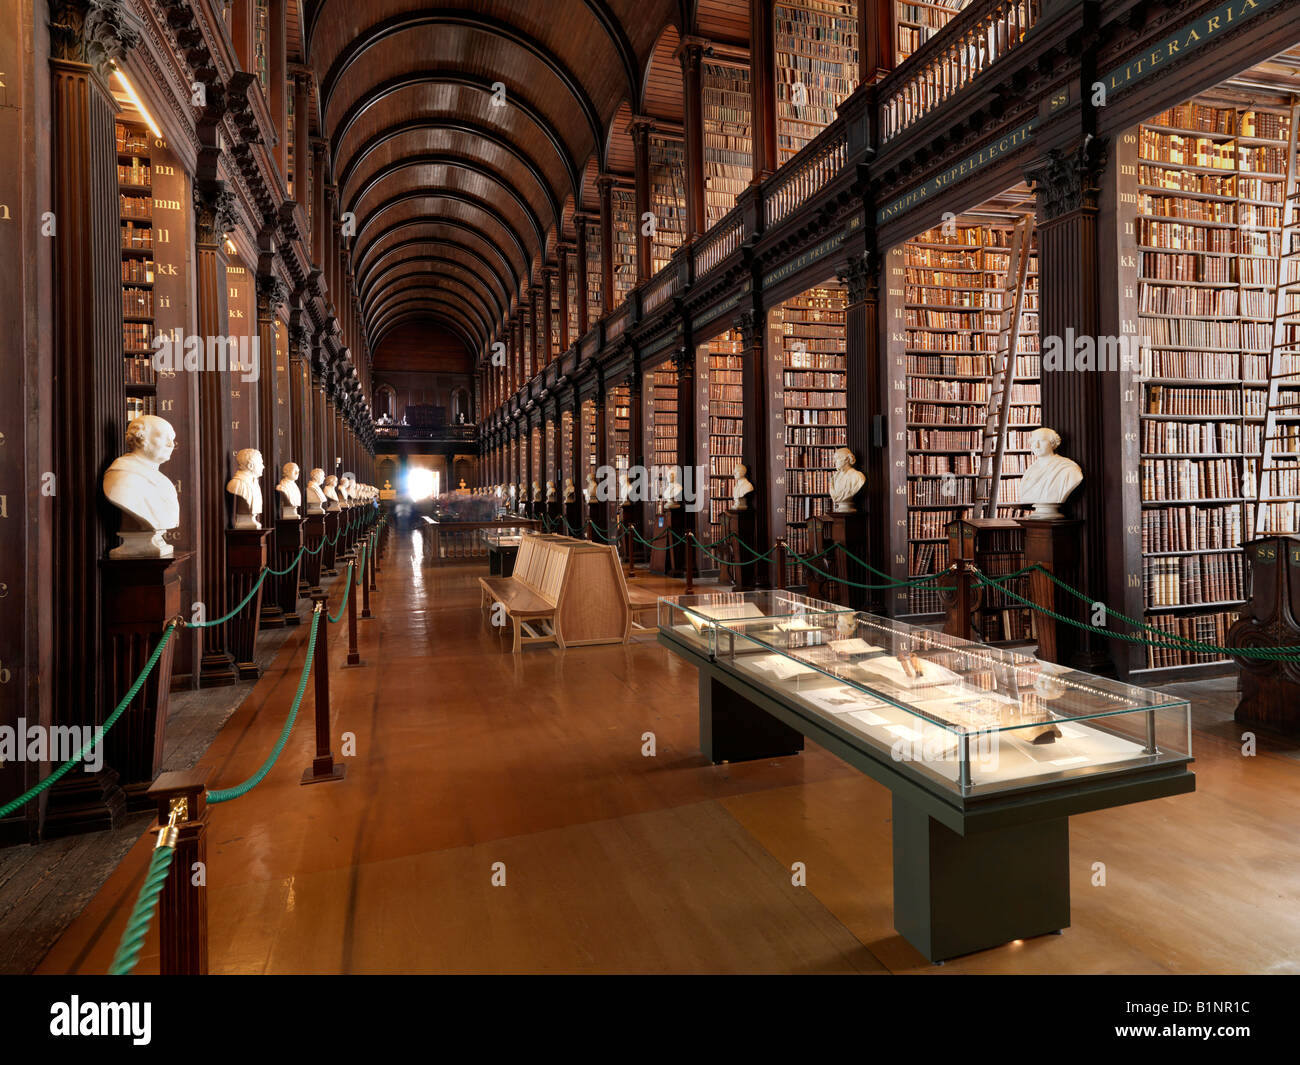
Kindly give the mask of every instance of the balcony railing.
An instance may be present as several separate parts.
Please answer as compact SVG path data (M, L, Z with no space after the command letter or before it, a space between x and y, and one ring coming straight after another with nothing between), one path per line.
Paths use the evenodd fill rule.
M402 425L376 425L375 430L376 438L395 440L401 442L465 443L472 444L477 441L477 427L472 424L438 427L422 427Z
M843 120L838 120L827 127L781 167L762 187L765 225L771 227L790 215L830 182L842 169L847 157L847 125Z
M676 262L671 262L649 281L643 291L641 305L643 315L649 315L674 295L678 287L680 272Z
M1041 11L1041 0L975 0L915 53L881 85L880 135L882 144L914 125L978 78L980 74L1018 45L1037 22Z
M735 251L744 239L744 221L742 208L737 206L725 215L694 247L694 275L699 277L711 270Z

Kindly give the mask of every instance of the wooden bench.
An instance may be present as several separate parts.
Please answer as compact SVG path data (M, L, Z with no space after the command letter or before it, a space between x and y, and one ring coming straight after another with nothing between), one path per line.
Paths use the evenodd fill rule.
M488 609L499 603L514 626L513 651L518 653L526 643L554 643L561 649L579 645L626 642L631 632L634 607L629 599L617 553L612 546L556 535L527 535L522 538L512 577L480 577L483 606ZM635 609L643 612L652 605L640 594Z

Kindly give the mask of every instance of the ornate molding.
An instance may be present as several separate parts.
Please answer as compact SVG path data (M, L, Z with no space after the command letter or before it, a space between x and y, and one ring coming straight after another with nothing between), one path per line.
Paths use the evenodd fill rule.
M1043 161L1024 170L1024 177L1034 188L1041 221L1051 220L1079 210L1085 206L1095 206L1099 190L1099 175L1106 162L1106 142L1088 133L1073 153L1069 153L1056 149L1049 149Z
M204 182L196 181L193 186L193 199L195 214L196 243L211 245L220 243L227 233L236 228L239 219L238 200L223 181Z
M103 76L109 72L110 65L123 58L127 52L137 46L140 40L140 20L118 0L50 0L50 49L52 59L89 64Z
M848 288L848 304L859 303L878 293L878 256L874 251L869 251L851 257L844 266L836 270L836 278Z
M743 346L747 348L754 347L761 342L765 316L753 310L747 310L736 315L733 321L733 329L740 333Z
M289 288L279 277L272 274L257 274L256 279L257 309L259 317L268 317L273 316L277 308L288 303L289 295Z

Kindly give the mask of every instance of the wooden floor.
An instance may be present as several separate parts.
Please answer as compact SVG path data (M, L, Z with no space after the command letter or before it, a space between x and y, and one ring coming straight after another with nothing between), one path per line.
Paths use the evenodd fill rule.
M1240 755L1240 730L1214 708L1197 708L1197 793L1072 818L1073 926L1062 935L1016 943L932 967L891 928L889 793L816 746L793 758L714 767L698 754L696 674L649 639L623 646L509 651L508 635L489 628L478 608L477 567L425 568L418 544L395 538L381 576L376 618L362 623L362 666L333 673L334 735L355 734L356 751L343 782L301 787L297 780L311 757L311 694L277 767L252 794L212 810L208 857L210 963L215 973L542 972L920 972L1109 973L1300 972L1300 766L1294 746L1263 740L1256 758ZM259 766L276 739L302 665L304 625L225 727L202 762L214 769L211 786L236 784ZM151 838L139 842L46 957L41 972L103 973L108 965L144 872ZM335 626L330 662L342 664L347 628ZM157 941L151 936L138 971L157 972ZM807 866L807 887L791 885L794 862ZM645 732L656 734L657 757L641 756ZM1092 886L1094 863L1104 863L1106 886ZM492 886L495 863L504 863L505 885Z

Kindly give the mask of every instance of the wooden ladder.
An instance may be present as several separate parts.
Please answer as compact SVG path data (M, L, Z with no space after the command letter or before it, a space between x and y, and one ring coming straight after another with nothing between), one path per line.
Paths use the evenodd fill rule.
M1300 98L1293 96L1289 118L1288 151L1278 240L1274 256L1273 325L1268 368L1268 388L1264 427L1255 468L1254 487L1254 537L1296 529L1269 529L1270 502L1286 498L1288 494L1269 490L1276 473L1300 470L1300 453L1294 450L1296 437L1279 432L1286 427L1279 418L1295 418L1300 411L1296 392L1284 394L1281 386L1288 381L1300 388L1300 359L1300 299L1295 309L1289 307L1293 294L1300 294L1300 192L1297 188L1297 150L1300 145ZM1290 423L1290 429L1297 429L1296 423Z
M1028 213L1021 216L1013 229L1009 265L1002 289L1002 318L987 402L980 446L980 461L975 487L976 517L996 518L1012 393L1017 379L1017 353L1026 295L1028 266L1032 254L1034 214Z

